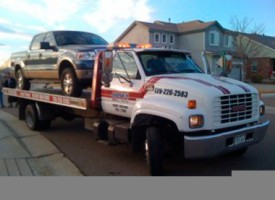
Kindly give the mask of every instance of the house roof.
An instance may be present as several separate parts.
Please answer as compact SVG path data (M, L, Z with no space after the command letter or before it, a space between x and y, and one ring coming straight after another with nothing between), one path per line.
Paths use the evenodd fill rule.
M192 32L203 31L210 27L214 25L218 26L221 30L223 30L222 26L216 21L204 22L200 20L197 20L193 21L177 24L179 33L187 33Z
M141 24L150 29L151 30L158 30L172 32L178 32L177 24L173 23L169 23L160 21L155 21L157 22L152 23L137 21L137 23Z
M136 22L145 26L150 29L157 30L167 31L172 32L181 33L185 33L198 31L202 31L208 28L213 25L217 25L219 28L223 29L221 25L216 21L206 22L204 22L200 20L196 20L192 21L179 23L172 23L168 22L156 21L154 23L142 22Z
M264 45L273 49L275 49L275 37L262 35L256 34L244 34L248 37L255 41Z
M218 26L221 30L222 31L223 31L223 27L216 21L206 22L204 22L200 20L196 20L192 21L179 23L175 23L159 21L156 21L152 23L139 21L134 21L119 37L115 40L118 41L122 38L136 25L140 25L148 29L149 30L155 30L168 32L179 33L187 33L192 32L203 31L210 27L214 25Z

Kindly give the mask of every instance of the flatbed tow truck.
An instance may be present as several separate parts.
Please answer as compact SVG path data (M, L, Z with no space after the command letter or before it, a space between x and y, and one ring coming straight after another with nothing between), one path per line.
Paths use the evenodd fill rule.
M176 153L188 159L196 159L214 157L229 153L240 155L246 152L248 147L261 141L265 135L270 122L264 117L265 111L264 103L260 99L258 91L248 84L224 77L211 76L205 73L191 58L189 52L169 49L159 49L146 45L114 44L98 54L94 66L91 90L82 97L63 96L60 89L34 89L26 90L3 88L4 94L15 97L18 101L19 120L25 120L28 127L33 130L38 130L50 128L51 121L58 117L71 120L78 116L85 120L85 128L93 130L100 140L104 140L110 145L115 145L123 143L131 144L134 152L144 152L150 171L151 175L162 175L165 171L164 161L166 153Z

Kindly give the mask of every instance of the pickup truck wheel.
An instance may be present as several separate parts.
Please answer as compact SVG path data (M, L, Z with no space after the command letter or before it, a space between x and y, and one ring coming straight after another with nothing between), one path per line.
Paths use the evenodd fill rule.
M17 87L20 89L25 90L29 90L30 88L30 83L28 79L24 78L23 72L22 69L20 69L16 71L16 75Z
M82 92L82 88L81 88L76 76L74 72L71 68L67 68L63 70L61 77L61 86L63 94L67 96L71 96L78 97L80 96Z
M146 160L149 165L150 169L150 172L152 176L159 176L163 174L163 146L159 129L156 127L149 127L148 129L147 127L146 133L145 148Z

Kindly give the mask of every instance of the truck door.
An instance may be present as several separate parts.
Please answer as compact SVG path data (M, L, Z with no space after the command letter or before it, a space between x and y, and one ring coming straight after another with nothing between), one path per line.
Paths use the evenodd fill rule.
M56 46L55 43L52 33L47 33L46 35L44 34L37 35L34 39L32 43L30 51L28 55L27 70L27 75L32 78L47 79L54 79L58 78L57 75L53 75L59 73L54 73L54 69L56 69L57 63L57 51L48 48L46 49L41 48L41 42L49 42L51 46Z
M133 53L129 51L119 51L115 53L113 60L113 66L111 76L112 76L112 80L109 87L102 86L102 107L104 111L110 113L121 116L127 117L131 117L131 114L136 101L140 98L142 98L142 92L140 92L143 85L143 82L139 72L136 60Z
M25 73L27 77L35 78L38 77L37 73L40 72L41 68L40 69L41 61L40 56L43 51L43 50L40 49L40 41L41 43L44 39L45 38L45 34L40 34L36 36L35 36L31 43L30 49L27 55L27 57L25 69Z
M48 79L58 79L57 65L58 55L57 46L52 32L48 32L50 33L47 33L45 38L44 41L49 43L51 48L50 49L46 49L42 52L41 53L41 58L43 63L41 66L41 67L43 70L44 77Z

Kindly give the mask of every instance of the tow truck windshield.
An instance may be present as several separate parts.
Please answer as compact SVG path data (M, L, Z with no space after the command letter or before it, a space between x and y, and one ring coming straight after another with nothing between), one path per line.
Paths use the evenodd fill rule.
M189 57L185 54L180 52L162 51L145 51L143 52L139 52L138 55L146 75L148 76L164 74L169 74L188 73L203 73L202 69Z

